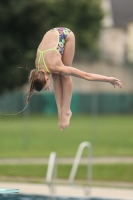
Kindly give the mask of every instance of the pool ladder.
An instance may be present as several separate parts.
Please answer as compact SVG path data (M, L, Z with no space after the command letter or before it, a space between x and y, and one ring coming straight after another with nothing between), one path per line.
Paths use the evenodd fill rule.
M55 199L55 195L54 197L55 191L55 187L54 187L56 183L57 175L57 157L55 152L51 152L49 159L47 171L46 176L46 183L49 187L50 188L50 192L51 198Z
M70 186L78 186L74 184L74 179L76 175L77 170L81 159L84 148L88 148L87 165L87 186L82 186L85 192L85 196L89 199L91 195L91 188L92 170L92 146L90 142L84 141L86 142L82 142L79 146L73 163L71 171L69 177L68 182ZM48 164L48 168L46 176L46 183L49 185L50 189L51 196L54 198L55 190L54 186L56 182L57 174L57 157L55 152L52 152L50 155Z

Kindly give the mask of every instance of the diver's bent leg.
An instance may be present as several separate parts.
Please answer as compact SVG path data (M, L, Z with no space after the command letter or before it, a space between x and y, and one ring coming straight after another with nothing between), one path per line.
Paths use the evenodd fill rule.
M60 127L62 116L61 118L62 110L62 106L63 94L62 85L61 76L57 74L52 74L52 75L54 90L55 97L58 111L58 124Z
M70 120L72 113L70 109L71 100L72 96L72 80L70 76L61 76L62 83L63 93L62 109L62 113L61 115L62 117L60 129L63 130L69 125Z
M71 100L72 96L72 86L73 88L72 80L70 76L61 76L62 86L63 91L62 106L62 122L60 128L64 130L69 124L72 113L70 109ZM67 66L71 66L72 65L75 49L75 38L73 33L71 32L67 37L66 43L65 46L64 55L63 53L62 60L63 64Z

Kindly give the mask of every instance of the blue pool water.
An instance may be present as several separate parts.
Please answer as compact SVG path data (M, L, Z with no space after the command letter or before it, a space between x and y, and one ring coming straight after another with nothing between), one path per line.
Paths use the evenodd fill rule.
M51 200L52 198L48 196L35 195L31 195L17 194L0 194L0 200ZM79 197L81 198L71 197L55 197L57 198L52 200L86 200L86 198L83 198ZM123 199L118 199L118 198L116 199L112 198L114 199L108 198L92 198L88 200L125 200Z

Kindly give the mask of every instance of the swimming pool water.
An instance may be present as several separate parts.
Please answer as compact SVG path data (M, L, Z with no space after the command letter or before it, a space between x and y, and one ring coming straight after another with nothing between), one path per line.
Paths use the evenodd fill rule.
M53 199L49 196L33 195L17 194L0 194L0 200L50 200ZM61 197L57 197L52 200L86 200L86 198L82 197L78 198L74 197L63 197L59 196ZM108 198L93 198L95 197L88 199L90 200L127 200L125 199L118 199L118 198L116 199L112 198L114 199Z

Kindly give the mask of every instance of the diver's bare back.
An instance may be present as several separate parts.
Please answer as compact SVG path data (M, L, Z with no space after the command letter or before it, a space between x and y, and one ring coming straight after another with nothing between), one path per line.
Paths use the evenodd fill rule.
M47 65L50 70L55 64L52 63L54 63L59 59L61 59L61 56L55 51L54 50L53 48L55 47L58 41L58 33L54 31L51 31L51 30L47 32L44 36L41 42L38 47L38 49L42 51L46 51L44 55L44 57L46 64ZM39 53L37 49L37 54L35 63L36 65L36 69L37 67L37 62L39 58L40 53L39 55ZM40 69L44 69L44 64L42 60L40 62ZM49 51L49 49L53 49L53 50Z

